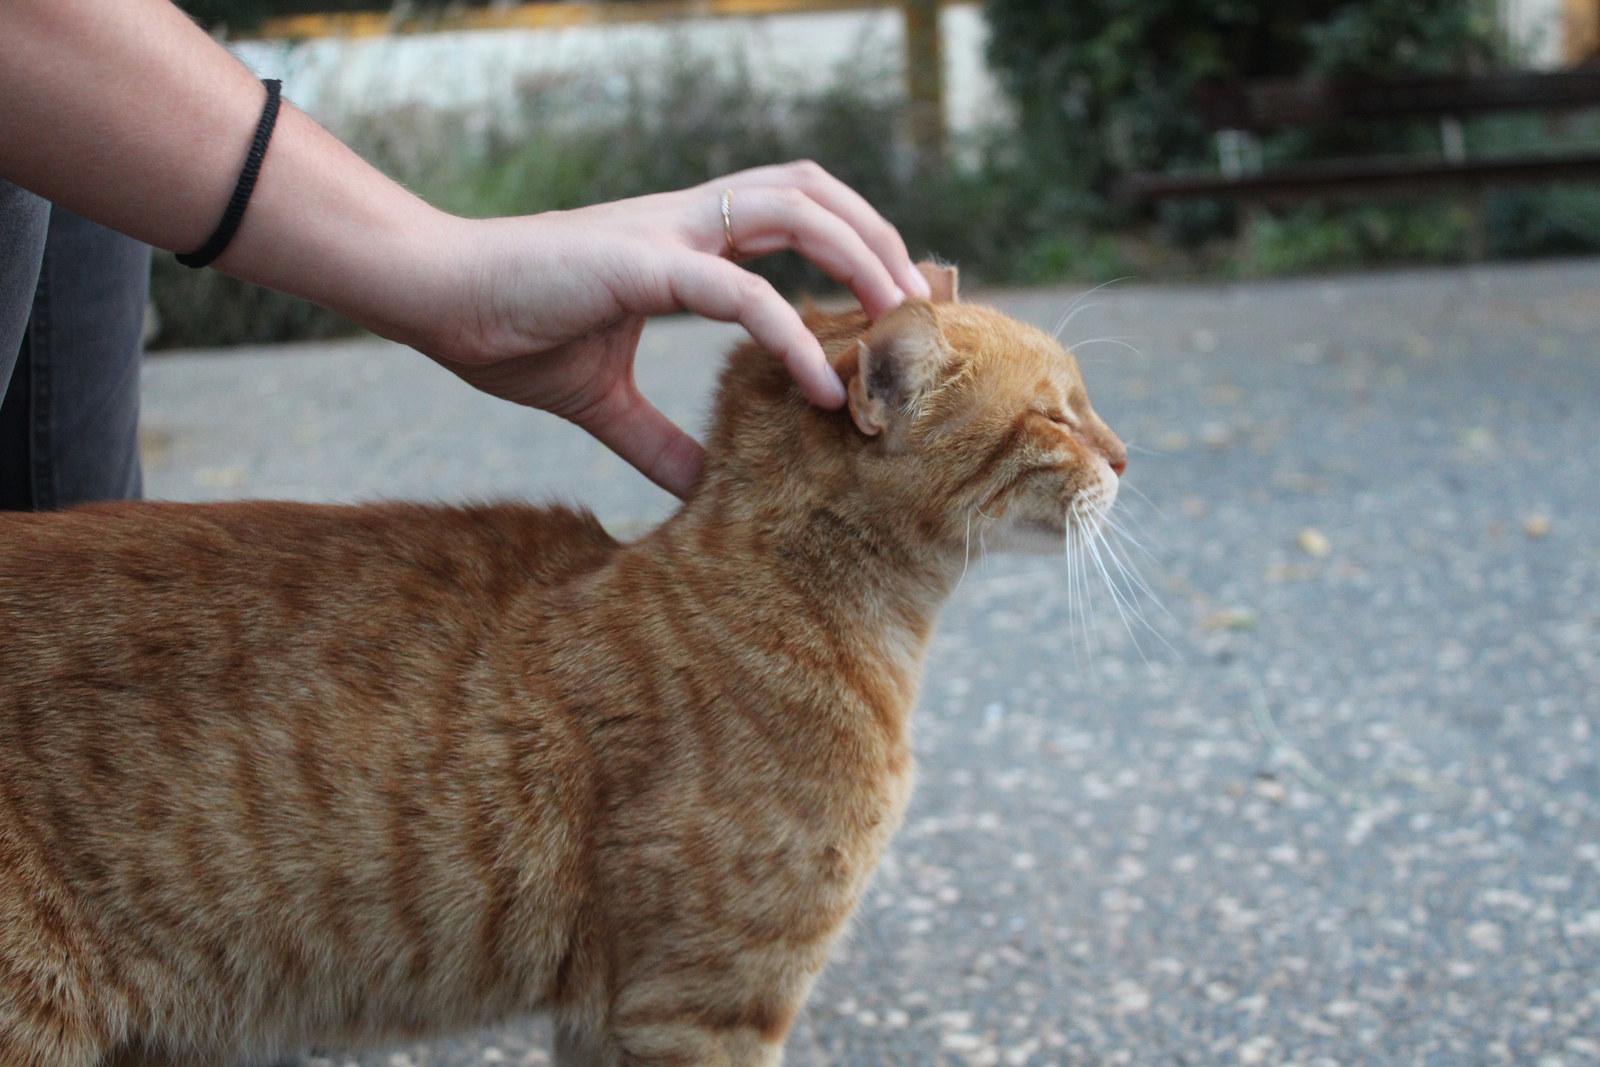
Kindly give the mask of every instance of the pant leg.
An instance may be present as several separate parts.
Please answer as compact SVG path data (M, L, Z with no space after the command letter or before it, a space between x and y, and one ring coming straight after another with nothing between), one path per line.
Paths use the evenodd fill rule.
M0 397L5 394L30 312L44 250L49 213L49 202L0 178Z
M29 318L0 417L0 441L26 440L26 461L20 465L0 458L0 507L48 510L91 501L136 498L143 492L137 437L143 324L149 284L149 247L54 205Z
M44 252L50 209L49 202L0 178L0 510L31 509L31 491L27 488L30 451L24 398L12 399L8 390L13 379L23 337L30 314Z

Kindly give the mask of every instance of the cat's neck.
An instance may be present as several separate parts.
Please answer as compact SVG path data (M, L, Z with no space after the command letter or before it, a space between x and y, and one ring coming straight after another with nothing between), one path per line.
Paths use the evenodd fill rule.
M961 550L933 541L941 524L929 521L932 501L920 500L879 461L879 444L864 438L848 412L820 410L799 394L783 365L751 346L735 354L725 372L707 442L707 462L695 489L681 510L640 547L665 553L683 577L694 573L724 582L730 599L752 601L768 590L795 614L796 622L828 630L845 645L878 647L898 659L900 650L912 650L919 664L940 608L960 578Z
M943 604L959 580L962 562L945 548L919 543L915 528L895 520L861 490L842 486L834 479L794 480L753 488L745 472L710 471L690 501L658 532L663 544L675 551L715 555L719 565L760 573L796 589L827 616L849 619L897 640L907 636L924 643Z

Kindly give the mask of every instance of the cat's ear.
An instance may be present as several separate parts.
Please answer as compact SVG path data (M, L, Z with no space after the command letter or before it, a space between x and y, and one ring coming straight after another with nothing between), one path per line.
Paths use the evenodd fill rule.
M954 303L958 301L958 273L955 267L941 265L932 261L925 261L915 265L918 271L929 284L931 291L930 300L935 303Z
M915 417L920 400L935 386L944 357L937 324L931 304L924 300L908 300L874 325L865 338L858 341L854 372L848 379L847 402L853 420L862 433L872 436L883 434L891 445L898 443L898 431Z

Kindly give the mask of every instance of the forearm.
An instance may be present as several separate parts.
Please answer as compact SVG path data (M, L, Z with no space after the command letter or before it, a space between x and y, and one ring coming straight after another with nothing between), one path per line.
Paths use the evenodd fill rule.
M238 176L266 95L259 80L166 0L5 0L0 15L0 175L61 205L159 247L185 252L200 246L218 222ZM434 290L450 273L424 261L425 251L455 247L440 232L458 224L377 172L298 110L284 105L253 196L235 240L214 265L228 273L313 299L386 334L427 347Z
M308 299L342 313L371 330L434 355L444 354L457 340L440 334L470 303L467 294L471 271L465 221L441 213L373 168L299 110L285 104L241 228L215 266L226 273ZM257 118L250 116L237 153L241 161ZM238 161L225 181L224 201L237 177ZM264 95L257 82L257 111Z

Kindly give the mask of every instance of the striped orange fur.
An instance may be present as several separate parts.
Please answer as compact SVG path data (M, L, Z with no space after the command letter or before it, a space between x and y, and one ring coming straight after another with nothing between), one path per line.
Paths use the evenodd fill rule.
M749 346L733 354L723 378L703 477L681 511L641 541L619 546L586 514L508 504L475 507L133 504L0 518L0 1064L13 1067L225 1064L318 1048L361 1047L551 1010L563 1064L771 1064L901 815L911 783L908 723L934 618L968 559L975 514L990 545L1060 547L1075 500L1110 500L1125 454L1090 408L1072 359L1049 337L980 306L912 301L872 327L858 312L809 320L850 388L849 408L831 414L806 404L776 361Z

